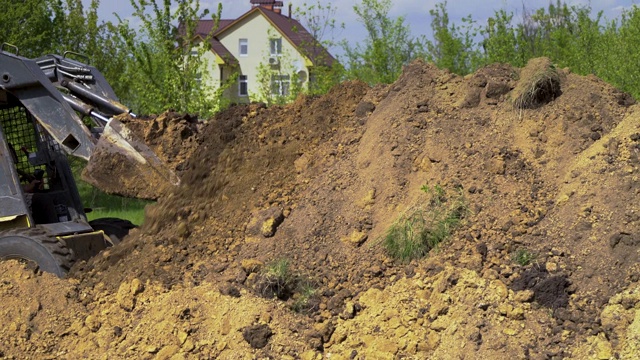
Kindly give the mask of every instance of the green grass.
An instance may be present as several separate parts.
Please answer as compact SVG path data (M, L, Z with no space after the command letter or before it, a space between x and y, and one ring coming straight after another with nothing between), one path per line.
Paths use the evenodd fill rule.
M270 298L271 297L276 297L282 300L287 300L293 293L296 283L296 277L291 270L289 259L279 259L266 265L263 268L260 274L259 291L262 296Z
M526 266L530 264L536 259L536 255L530 251L524 248L521 248L517 250L512 254L512 260L516 263L522 266Z
M122 210L121 211L115 210L108 210L98 209L86 214L89 221L100 218L118 218L128 220L134 224L140 226L144 221L144 209L134 209L130 209Z
M299 313L312 313L317 310L319 302L319 293L315 283L311 281L307 278L292 270L290 261L284 257L273 261L265 265L258 274L258 279L254 288L260 296L268 298L276 298L283 301L288 301L290 309Z
M294 300L291 306L292 310L298 313L304 313L309 311L313 309L315 304L314 302L318 295L318 290L311 282L307 281L302 281L298 284L296 293L294 296Z
M100 190L85 182L80 178L80 174L84 166L84 162L74 158L70 163L81 199L85 208L92 208L91 212L87 213L88 220L106 217L114 217L128 220L137 225L142 225L144 218L144 210L145 206L153 202L144 200L127 198L107 194Z
M426 256L432 249L436 249L442 242L446 240L459 225L469 210L460 190L452 200L448 199L446 191L439 185L432 187L424 186L420 189L429 196L428 205L411 211L408 215L401 216L389 229L384 239L383 245L391 257L406 262Z

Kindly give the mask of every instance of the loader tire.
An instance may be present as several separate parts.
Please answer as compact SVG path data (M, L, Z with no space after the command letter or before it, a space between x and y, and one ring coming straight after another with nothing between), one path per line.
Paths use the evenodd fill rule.
M0 260L15 259L23 260L35 264L39 270L52 273L61 278L65 276L71 267L74 261L74 255L71 249L67 247L65 242L56 238L39 229L31 228L29 229L0 231Z
M89 222L90 226L95 230L99 230L103 231L106 235L110 237L114 245L122 241L124 237L128 234L130 230L137 227L137 226L132 223L128 220L121 219L117 218L99 218Z

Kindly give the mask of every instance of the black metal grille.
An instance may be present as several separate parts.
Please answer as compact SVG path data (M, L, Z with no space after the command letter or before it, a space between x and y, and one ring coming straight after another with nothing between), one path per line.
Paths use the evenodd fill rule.
M39 172L43 175L42 180L44 184L44 189L49 189L48 179L50 175L46 166L46 162L38 161L35 165L28 159L42 153L37 150L45 148L38 144L45 144L58 145L42 129L38 123L24 107L19 106L6 109L0 109L0 123L17 169L22 181L28 182L30 177L36 176Z

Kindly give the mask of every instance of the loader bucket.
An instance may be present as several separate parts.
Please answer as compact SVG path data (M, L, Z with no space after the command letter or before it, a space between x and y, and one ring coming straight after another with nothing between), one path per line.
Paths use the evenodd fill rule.
M121 122L116 118L112 118L106 126L99 140L87 165L82 173L82 179L108 193L135 198L155 200L167 193L181 182L177 176L149 147Z

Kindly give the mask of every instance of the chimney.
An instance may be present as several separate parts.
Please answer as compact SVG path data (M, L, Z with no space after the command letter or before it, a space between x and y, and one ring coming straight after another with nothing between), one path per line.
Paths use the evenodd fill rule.
M261 7L268 10L272 11L276 13L281 14L281 9L283 5L283 1L275 0L249 0L253 7Z
M290 2L288 5L288 17L291 18L292 16L292 5Z

